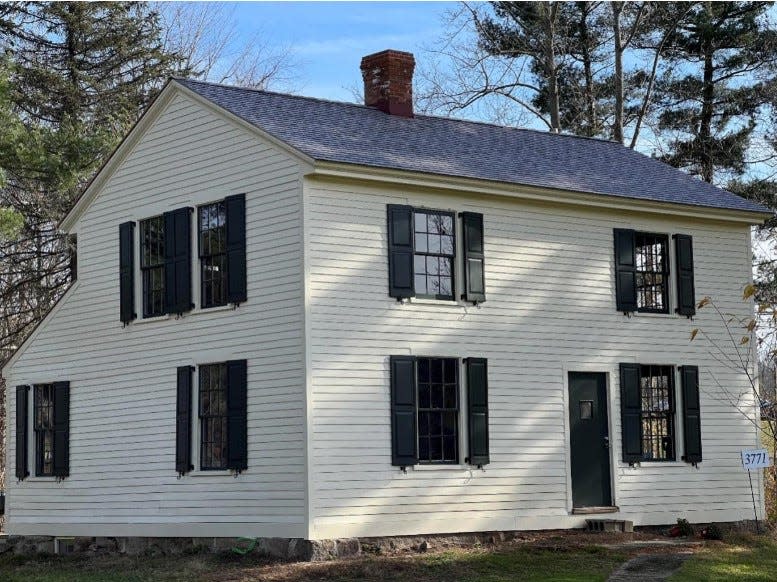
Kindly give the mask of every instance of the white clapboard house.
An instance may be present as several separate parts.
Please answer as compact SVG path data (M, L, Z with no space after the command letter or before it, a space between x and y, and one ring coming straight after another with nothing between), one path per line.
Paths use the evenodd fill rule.
M722 311L747 319L754 308L741 294L751 279L751 227L770 215L767 210L616 143L412 113L412 54L386 51L364 58L365 106L185 80L171 80L65 217L60 229L78 237L78 279L6 366L8 425L7 532L63 536L265 536L314 539L455 532L581 527L588 513L605 512L638 525L741 520L753 515L746 474L740 467L740 449L756 446L756 404L744 373L726 363L738 354L715 310L696 307L708 295ZM694 327L705 332L690 342ZM763 508L761 483L755 497Z

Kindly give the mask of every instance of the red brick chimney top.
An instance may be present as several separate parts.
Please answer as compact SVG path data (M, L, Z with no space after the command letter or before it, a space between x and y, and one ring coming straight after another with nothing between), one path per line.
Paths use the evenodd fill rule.
M413 117L412 82L415 63L412 53L393 50L386 50L363 57L361 61L361 70L364 82L364 91L365 105L375 107L388 114L406 117Z

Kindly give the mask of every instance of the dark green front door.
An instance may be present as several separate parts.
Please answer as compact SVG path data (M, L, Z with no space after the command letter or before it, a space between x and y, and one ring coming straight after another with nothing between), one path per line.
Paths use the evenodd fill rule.
M577 508L610 506L612 504L607 402L606 393L606 376L602 373L591 373L569 372L569 403L571 458L571 472L573 507Z

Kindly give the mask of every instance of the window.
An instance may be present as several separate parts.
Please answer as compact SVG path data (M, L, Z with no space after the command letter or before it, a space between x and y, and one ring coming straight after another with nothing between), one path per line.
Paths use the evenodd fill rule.
M647 461L667 461L675 459L674 435L674 368L670 366L641 365L640 370L640 391L643 459Z
M164 286L165 272L165 232L163 215L140 221L141 267L142 278L143 318L162 316L165 312L164 298L165 294Z
M459 411L458 394L459 390L458 373L458 360L454 358L417 358L418 412L418 458L420 463L458 463L459 459Z
M668 239L667 235L644 233L637 232L635 236L637 310L641 312L668 313L668 281L669 277L668 250Z
M36 476L54 476L54 384L43 384L34 386L34 420Z
M455 251L454 218L453 213L419 210L414 210L414 260L415 292L418 297L454 300L454 267Z
M200 464L202 470L219 470L227 468L227 367L226 363L200 365L199 372L199 408L200 430Z
M226 242L226 210L224 201L199 207L199 253L201 269L201 306L205 308L218 306L227 304L227 278L226 273L227 265Z

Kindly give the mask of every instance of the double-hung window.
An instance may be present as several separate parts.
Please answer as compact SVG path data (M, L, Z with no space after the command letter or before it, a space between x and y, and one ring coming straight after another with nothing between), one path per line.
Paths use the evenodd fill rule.
M647 461L669 461L675 459L675 395L674 368L670 366L642 365L640 369L640 391L643 459Z
M483 223L483 214L462 211L458 216L453 212L388 204L387 209L388 255L388 276L389 296L401 301L415 297L452 301L463 300L478 304L485 301L485 279ZM462 233L462 243L457 245L457 229ZM457 269L461 270L462 275L457 285Z
M54 384L40 384L34 386L34 420L35 472L36 476L54 476Z
M140 263L142 280L143 318L165 315L165 226L164 219L162 215L140 221L140 235L141 259Z
M458 360L454 358L419 358L417 359L418 421L418 458L420 463L459 463L459 387Z
M200 431L200 464L202 470L218 470L227 468L227 363L220 363L199 366L199 409Z
M435 465L466 463L475 466L483 466L489 463L488 396L487 361L483 358L464 358L464 373L460 374L461 359L455 358L395 355L389 357L391 413L391 451L392 465L404 468L420 464ZM462 384L460 376L464 376L466 384ZM462 446L466 446L466 453L461 452Z
M455 245L454 214L445 212L415 209L414 214L414 271L416 296L452 300L455 292L454 263L455 259Z
M247 360L230 360L225 362L203 364L196 367L188 365L177 367L176 410L176 469L180 476L189 473L197 464L202 471L230 470L238 474L247 468ZM194 372L198 370L198 383L195 391ZM199 449L198 461L192 452Z
M227 246L226 242L227 220L225 202L220 201L208 205L200 206L198 214L199 232L199 247L201 290L201 307L208 308L227 304Z
M669 313L668 282L669 278L668 239L667 235L639 232L635 234L636 270L637 311L642 312Z

